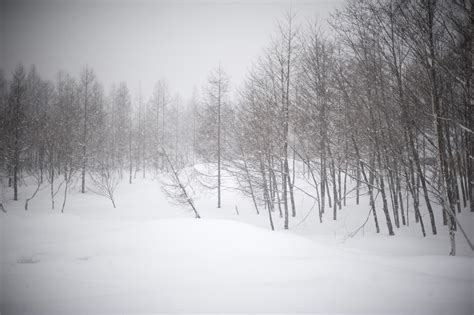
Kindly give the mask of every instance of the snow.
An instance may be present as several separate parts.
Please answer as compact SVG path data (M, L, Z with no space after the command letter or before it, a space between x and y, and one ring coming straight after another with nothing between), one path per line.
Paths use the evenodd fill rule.
M473 314L474 258L458 232L458 256L450 258L447 232L438 217L439 235L422 237L418 225L396 229L396 236L389 237L381 219L382 234L375 235L370 218L365 230L350 239L346 235L364 221L367 214L366 199L358 207L352 198L338 214L340 218L336 223L330 220L331 212L326 213L323 224L319 224L316 213L302 221L313 203L297 195L298 217L291 219L290 231L283 231L283 220L274 214L277 231L270 231L266 211L257 216L250 201L230 189L223 192L223 209L216 209L213 192L196 199L196 203L203 219L194 219L191 212L169 202L159 188L159 181L138 178L132 185L122 181L116 192L117 209L113 209L109 200L89 193L80 195L78 186L72 188L64 214L51 210L47 188L40 191L38 197L32 200L28 211L23 210L24 201L7 203L8 214L0 213L1 234L1 309L2 314L137 313L162 312L252 312L373 313ZM472 237L473 215L465 211L460 217ZM23 200L33 186L21 189ZM235 206L239 208L240 216L235 213Z

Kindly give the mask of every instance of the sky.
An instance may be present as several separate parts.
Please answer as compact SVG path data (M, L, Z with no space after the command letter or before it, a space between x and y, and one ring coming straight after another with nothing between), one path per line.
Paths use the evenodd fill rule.
M276 22L284 16L285 11L291 8L300 22L316 16L324 29L329 13L342 6L345 0L264 0L260 1L238 0L209 1L205 0L152 1L148 0L135 1L127 0L68 0L0 0L0 66L8 76L19 62L28 67L33 64L44 78L54 80L59 70L63 70L77 77L83 67L87 65L93 68L98 78L108 90L113 83L126 82L135 98L141 88L143 98L149 98L158 79L166 79L172 94L178 93L185 98L189 98L195 88L200 91L211 71L220 64L229 75L231 87L238 88L247 74L250 65L261 53L276 30Z

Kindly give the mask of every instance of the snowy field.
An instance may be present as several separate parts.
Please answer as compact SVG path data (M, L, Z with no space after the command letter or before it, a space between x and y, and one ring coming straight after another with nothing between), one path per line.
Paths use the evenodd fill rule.
M8 213L0 213L1 235L1 314L136 313L167 312L271 312L474 314L474 260L459 232L457 236L458 256L450 258L447 231L438 216L439 235L423 238L411 212L410 227L397 228L395 237L389 237L381 218L381 234L375 235L371 217L366 227L353 237L347 236L365 221L368 209L365 196L357 207L353 198L348 198L348 206L340 210L338 222L331 221L331 213L327 212L321 225L314 209L304 220L313 203L297 194L297 218L291 218L290 231L283 231L283 220L274 214L277 231L270 231L266 210L257 215L250 201L231 189L223 192L223 209L216 209L215 194L208 193L195 201L203 219L194 219L191 212L170 202L160 189L159 182L148 179L136 179L132 186L124 181L117 189L117 209L106 199L90 193L80 195L78 186L72 188L64 214L50 208L48 188L44 188L36 199L32 200L28 211L24 211L24 199L34 187L22 188L19 202L9 201L7 205ZM461 217L472 238L474 215L464 211Z

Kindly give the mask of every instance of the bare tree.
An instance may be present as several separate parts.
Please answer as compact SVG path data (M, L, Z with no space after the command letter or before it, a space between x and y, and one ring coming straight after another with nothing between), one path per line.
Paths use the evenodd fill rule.
M108 161L108 157L105 156L96 161L94 169L89 171L90 177L92 181L93 185L91 191L110 200L114 208L116 208L115 200L114 195L115 190L120 182L117 170L113 168L112 164Z
M170 168L172 177L171 175L172 184L166 185L168 195L172 197L181 204L186 204L190 206L193 211L196 218L201 218L194 204L194 202L182 181L178 172L165 149L161 147L162 152Z
M201 148L214 146L215 157L217 164L217 208L221 208L221 171L222 167L223 139L224 134L223 127L223 116L225 115L228 104L227 97L229 86L229 79L221 66L219 64L218 68L212 71L208 79L208 84L206 87L206 112L201 122L200 132L201 136L200 143Z
M21 156L26 144L24 139L26 122L26 106L25 102L26 92L25 71L23 65L18 65L15 69L10 88L8 119L7 123L8 141L8 165L13 181L13 199L18 201L18 193L19 175L21 164Z
M87 133L89 128L89 107L91 87L95 79L95 76L92 70L88 66L82 71L80 80L82 92L81 93L83 97L83 123L82 146L82 159L81 182L81 192L85 194L86 182L86 174L88 141L88 137Z

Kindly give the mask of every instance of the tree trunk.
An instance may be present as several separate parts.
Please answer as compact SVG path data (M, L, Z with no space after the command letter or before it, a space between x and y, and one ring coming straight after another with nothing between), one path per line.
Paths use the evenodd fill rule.
M288 186L290 195L290 199L292 210L292 217L295 217L296 215L295 205L293 187L293 183L290 176L289 177L288 161L286 161L286 167L285 171L287 174L288 182Z
M272 215L272 210L269 201L269 197L265 172L265 167L263 162L260 158L260 165L263 183L264 200L265 199L266 199L268 203L268 210L269 220L272 231L274 231L274 225Z
M252 182L248 168L247 160L244 154L242 147L240 147L241 154L243 158L245 171L246 172L247 182L248 182L251 195L254 206L257 214L259 215L259 211L254 193Z
M217 157L218 161L217 165L218 171L218 195L217 208L221 208L221 82L219 77L218 84L218 125L217 146Z
M85 178L86 174L86 167L87 145L87 118L88 96L88 84L87 71L86 73L85 95L84 106L84 115L83 130L82 159L82 164L81 185L81 193L85 193L85 188L86 182Z
M376 233L380 233L380 229L379 225L375 206L375 202L373 194L373 176L371 172L370 177L371 177L370 181L369 181L366 175L363 162L362 162L358 147L354 137L352 135L351 137L355 151L358 162L359 168L363 176L363 177L368 189L370 201L370 204L373 216L376 229Z
M428 65L429 74L431 89L431 98L433 117L433 121L436 133L437 143L438 169L440 170L442 194L441 197L445 208L448 212L450 221L449 228L449 232L451 247L450 255L456 255L455 232L455 222L454 213L451 200L452 194L448 184L450 179L449 174L448 164L446 160L446 150L445 141L442 123L440 116L441 112L441 108L436 70L433 63L436 59L434 37L433 31L435 4L431 1L427 1L428 27L428 57L431 61Z
M418 176L420 180L426 204L430 218L433 236L437 234L436 224L435 222L434 213L429 199L429 195L424 174L422 171L421 164L419 158L418 152L415 147L414 141L414 137L411 131L408 131L409 137L409 142L414 160L414 163L417 169Z

